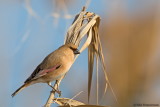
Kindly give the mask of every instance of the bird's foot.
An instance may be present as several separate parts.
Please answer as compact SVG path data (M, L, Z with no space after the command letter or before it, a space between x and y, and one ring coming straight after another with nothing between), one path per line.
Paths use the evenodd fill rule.
M59 98L61 95L61 91L59 91L58 87L58 83L57 85L57 89L54 88L56 87L53 87L49 82L48 84L53 90L52 89L51 93L57 92L59 94Z
M51 93L55 92L59 94L59 97L61 97L61 91L57 90L56 91L55 89L51 91Z
M61 91L59 90L55 91L59 94L59 97L61 97Z

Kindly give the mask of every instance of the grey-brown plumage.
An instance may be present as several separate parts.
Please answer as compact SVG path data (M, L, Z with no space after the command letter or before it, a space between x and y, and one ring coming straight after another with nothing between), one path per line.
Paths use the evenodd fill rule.
M51 82L59 79L66 74L66 73L70 68L74 61L75 54L79 54L79 51L77 50L77 46L72 44L65 44L67 45L63 45L53 52L48 55L37 67L27 80L25 81L23 85L12 94L12 98L14 96L23 89L26 88L26 87L36 83L47 83L49 86Z

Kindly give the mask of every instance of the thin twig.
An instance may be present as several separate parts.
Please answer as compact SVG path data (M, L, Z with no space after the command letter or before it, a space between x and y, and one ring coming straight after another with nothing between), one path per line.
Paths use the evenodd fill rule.
M80 92L71 98L67 103L68 103L79 95L84 91L82 91Z

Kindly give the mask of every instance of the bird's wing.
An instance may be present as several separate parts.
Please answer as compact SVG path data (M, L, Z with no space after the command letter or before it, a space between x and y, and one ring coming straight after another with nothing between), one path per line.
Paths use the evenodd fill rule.
M48 73L53 71L59 68L60 68L61 65L60 64L56 64L56 65L50 68L46 69L41 68L41 65L37 66L37 67L34 71L30 76L24 83L27 83L28 81L36 79L45 75Z

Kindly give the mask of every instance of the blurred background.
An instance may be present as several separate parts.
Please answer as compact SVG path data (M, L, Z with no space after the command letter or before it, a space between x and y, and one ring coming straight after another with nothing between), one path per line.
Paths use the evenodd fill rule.
M104 75L99 70L99 105L109 105L113 107L132 107L136 104L160 104L160 61L160 0L79 0L0 0L0 63L1 67L0 84L1 84L0 91L0 105L3 107L39 107L44 105L50 93L51 88L44 84L36 84L25 89L12 99L11 94L18 88L19 88L32 72L38 64L42 61L44 57L64 43L64 37L76 14L80 12L82 6L87 5L88 7L87 11L94 12L101 16L100 32L100 36L102 43L106 66L110 81L119 102L119 104L117 104L109 88L103 98L102 98L105 85L104 80ZM87 49L78 58L61 84L60 89L62 92L62 97L66 97L71 98L81 91L84 91L74 99L87 103L87 76L88 78ZM96 73L93 74L94 78L93 79L90 104L96 104ZM56 107L56 104L52 104L52 107Z

